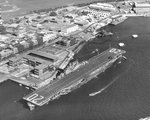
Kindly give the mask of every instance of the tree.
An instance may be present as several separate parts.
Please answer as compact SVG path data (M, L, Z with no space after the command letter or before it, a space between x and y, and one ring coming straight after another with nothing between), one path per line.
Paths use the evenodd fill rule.
M54 11L52 11L52 13L51 11L49 15L52 16L57 16L57 13Z
M6 33L6 28L4 26L0 26L0 34L6 34L7 32Z

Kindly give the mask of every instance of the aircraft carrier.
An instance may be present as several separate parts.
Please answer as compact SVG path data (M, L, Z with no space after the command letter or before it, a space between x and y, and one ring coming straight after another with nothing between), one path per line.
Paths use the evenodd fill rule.
M126 51L114 48L111 48L91 58L87 61L84 62L86 63L74 71L64 76L63 78L55 80L56 81L51 84L49 84L35 91L34 91L28 95L23 97L23 98L27 103L31 111L36 106L42 106L50 101L51 101L57 98L70 92L74 89L77 88L86 83L99 74L103 72L109 67L117 60L120 58L124 57L123 55Z

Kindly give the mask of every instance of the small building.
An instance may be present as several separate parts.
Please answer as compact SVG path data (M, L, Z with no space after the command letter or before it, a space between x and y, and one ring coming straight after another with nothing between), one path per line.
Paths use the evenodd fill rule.
M15 23L11 24L10 24L6 27L14 28L18 28L19 26L19 24Z
M8 65L12 67L17 67L21 62L22 57L12 57L10 60L9 58Z
M20 44L21 43L17 43L13 45L16 49L17 48L19 53L24 51L25 49L24 45Z
M65 17L72 19L73 19L79 15L76 14L69 13L64 16Z
M0 41L4 42L8 40L6 39L8 39L10 38L6 35L0 35Z
M5 49L0 52L1 56L2 59L7 57L11 55L12 53L13 55L13 51L10 49Z
M98 3L96 4L92 4L88 6L92 9L103 10L111 11L115 11L116 9L113 5L105 3Z
M0 51L7 48L8 46L8 45L4 43L0 43Z
M29 49L33 49L34 44L33 41L32 42L30 37L26 42L29 44Z
M77 17L74 19L74 23L79 25L82 26L89 24L88 23L87 19L90 17L84 16L82 17Z
M50 64L44 64L37 66L33 69L30 71L30 75L37 78L43 79L46 75L52 73L50 72L54 72L54 68L55 70L54 66L53 66Z
M143 8L137 7L139 8L134 8L135 11L137 11L135 12L139 14L150 13L150 7L148 8L149 7Z
M27 48L29 48L29 43L24 40L19 42L21 43L20 44L24 46L25 50Z
M63 31L61 32L65 34L63 35L67 35L73 32L81 30L78 25L73 25L75 24L71 25L70 25L66 27L63 27L61 31Z
M91 4L90 3L89 8L99 10L101 10L101 7L96 4Z
M36 39L38 43L38 45L43 45L44 43L43 39L43 35L41 34L37 34L36 37Z
M13 52L14 54L18 53L18 48L14 47L12 47Z
M48 42L55 39L56 37L57 39L57 34L53 33L51 34L45 34L43 38L43 42Z
M111 16L112 19L116 19L117 18L122 17L122 14L119 14Z
M148 3L139 3L135 2L135 7L138 8L150 8L150 4Z
M33 41L33 46L37 46L38 45L38 41L35 39L31 39L32 43Z

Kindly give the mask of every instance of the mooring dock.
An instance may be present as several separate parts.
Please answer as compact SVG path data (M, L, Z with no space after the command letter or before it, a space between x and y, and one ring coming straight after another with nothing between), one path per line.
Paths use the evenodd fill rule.
M125 51L113 48L112 48L102 52L102 53L95 56L88 60L85 65L80 67L80 68L60 79L57 79L56 81L51 84L45 86L35 91L24 97L22 98L28 102L37 106L41 106L45 104L50 101L55 99L61 95L66 94L71 91L72 87L74 87L83 82L83 80L91 78L91 79L97 75L98 74L104 71L113 63L119 58L123 56L121 55L126 52Z

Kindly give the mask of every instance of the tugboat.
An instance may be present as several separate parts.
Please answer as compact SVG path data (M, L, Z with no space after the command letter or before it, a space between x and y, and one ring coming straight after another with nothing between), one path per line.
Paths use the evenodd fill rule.
M119 48L120 47L124 47L126 45L123 43L118 43Z
M139 36L137 34L133 34L132 37L133 38L137 38Z

